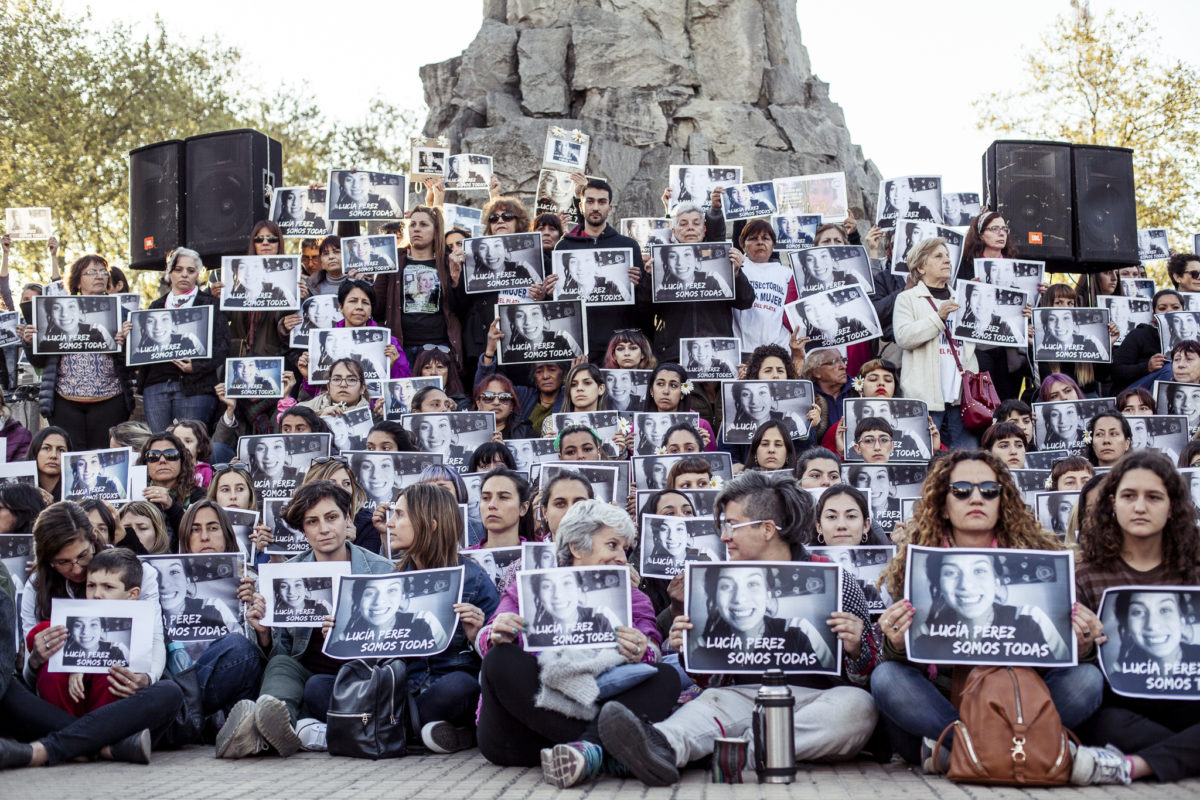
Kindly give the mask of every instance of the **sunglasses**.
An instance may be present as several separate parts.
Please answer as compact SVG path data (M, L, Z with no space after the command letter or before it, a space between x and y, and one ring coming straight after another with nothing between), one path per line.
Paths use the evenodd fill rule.
M1187 270L1182 273L1182 275L1187 275L1193 280L1200 280L1200 271L1194 270Z
M240 471L249 474L251 471L249 466L243 462L234 462L230 463L223 463L211 465L214 472L213 474L229 470Z
M490 214L488 218L488 223L495 223L501 221L511 221L516 218L516 214L508 211Z
M450 352L450 347L446 345L432 344L426 344L422 346L424 350L437 350L447 354L451 353Z
M147 463L156 462L162 459L172 462L181 460L181 453L176 447L164 450L148 450L144 459Z
M987 481L976 483L964 481L958 481L948 484L949 491L956 499L968 499L977 488L983 498L989 500L998 498L1002 490L1001 484L995 481Z
M492 402L511 403L513 400L513 395L507 392L501 392L499 393L488 391L480 393L479 398L480 401L491 403Z
M273 236L255 236L252 240L256 243L276 243L279 241L279 237Z
M317 465L333 462L339 463L344 465L348 464L347 458L340 456L322 456L313 459L312 464Z

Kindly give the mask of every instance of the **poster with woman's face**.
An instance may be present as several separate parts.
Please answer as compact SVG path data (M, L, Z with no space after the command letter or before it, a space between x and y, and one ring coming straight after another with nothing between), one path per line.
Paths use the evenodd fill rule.
M1097 413L1115 405L1113 399L1089 399L1038 403L1032 403L1035 428L1035 437L1038 451L1053 449L1064 449L1073 453L1082 454L1084 447L1083 437L1086 432L1087 423Z
M342 578L337 591L333 627L321 648L325 654L338 659L365 659L430 656L442 652L449 644L458 624L453 605L461 601L464 566L374 575L355 575Z
M905 636L907 658L918 663L1045 667L1074 666L1077 662L1076 638L1070 621L1075 595L1073 551L1043 551L991 548L948 548L908 546L904 594L916 610Z
M730 254L730 246L726 243L709 243L705 244L671 244L652 247L653 264L652 269L653 296L656 303L704 302L734 299L734 278Z
M923 483L928 471L928 465L919 463L903 463L869 464L843 464L842 471L844 481L867 495L873 522L886 534L890 535L896 523L909 518L904 516L901 501L906 498L916 498L920 496Z
M639 550L639 572L645 577L670 578L683 571L685 564L692 561L709 562L725 561L726 549L711 517L691 517L647 514L642 517Z
M64 500L95 499L118 505L130 500L132 452L130 448L109 449L62 453L60 457L62 496Z
M744 562L688 563L685 575L685 612L694 627L684 633L684 664L688 672L728 674L761 674L769 669L779 669L788 674L839 674L841 661L841 643L825 623L834 612L842 610L840 569L836 564L804 562Z
M475 562L495 585L499 592L504 576L512 564L521 564L523 557L523 550L521 546L514 546L471 550L460 549L460 555ZM464 540L467 535L466 529L464 525Z
M863 593L872 620L877 620L894 601L885 588L878 585L878 579L895 554L897 548L891 545L881 546L813 546L808 548L810 553L823 556L842 567L844 578L856 581Z
M904 461L927 462L932 454L932 446L927 405L924 401L905 398L879 399L858 398L847 398L844 403L846 426L846 461L864 461L864 455L852 446L857 440L858 423L869 418L879 418L889 423L894 431L891 437L893 445L889 461ZM883 435L882 431L875 431L875 435Z
M152 603L135 600L115 600L54 598L51 602L50 625L66 627L68 636L66 645L51 656L46 669L51 673L105 674L114 666L123 666L135 673L150 673L152 669L154 620L157 610Z
M421 413L404 415L400 423L408 430L413 442L421 452L442 454L444 465L449 466L466 473L470 456L478 446L490 440L495 430L495 414L491 412L456 412L452 413Z
M215 641L228 633L241 632L244 618L243 609L237 598L237 590L241 575L242 554L238 553L188 553L190 554L142 556L141 561L157 570L159 581L159 600L165 635L168 641L181 643L194 661Z
M1107 640L1100 648L1100 666L1113 691L1123 696L1164 700L1200 700L1200 586L1154 586L1116 586L1105 591L1098 611Z
M550 360L571 360L586 353L588 347L586 318L582 301L547 301L524 303L496 304L495 315L499 318L502 337L498 354L499 364L535 363Z
M350 562L296 562L260 564L258 590L265 600L266 611L261 623L266 627L317 628L322 626L325 617L333 613L333 603L340 578L350 574Z
M634 289L630 269L634 264L631 248L589 248L585 249L555 249L552 253L552 273L559 277L553 289L553 300L581 300L589 305L628 305L634 302Z
M34 353L40 355L53 355L79 353L116 353L120 351L114 337L120 326L119 302L115 296L42 295L32 298L33 324L35 328L33 347Z
M1068 491L1043 491L1035 493L1033 497L1033 506L1039 522L1045 530L1051 531L1065 544L1071 530L1070 521L1071 515L1079 498L1079 491L1075 490Z
M517 572L519 613L527 622L523 637L525 650L612 648L616 642L616 628L632 626L629 572L628 567L559 567L554 569Z
M776 381L747 380L743 381L722 381L722 389L724 398L722 427L724 441L729 444L748 444L759 427L769 421L779 422L786 427L790 438L798 439L806 435L809 423L807 416L815 401L812 383L806 380L782 380Z

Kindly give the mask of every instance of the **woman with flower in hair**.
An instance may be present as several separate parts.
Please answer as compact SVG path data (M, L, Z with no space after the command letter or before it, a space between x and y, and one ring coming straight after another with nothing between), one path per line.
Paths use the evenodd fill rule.
M656 366L650 376L644 407L647 412L672 413L691 411L691 396L695 387L689 379L687 371L678 364L667 362ZM702 417L699 420L699 429L706 451L716 450L716 438L709 422Z

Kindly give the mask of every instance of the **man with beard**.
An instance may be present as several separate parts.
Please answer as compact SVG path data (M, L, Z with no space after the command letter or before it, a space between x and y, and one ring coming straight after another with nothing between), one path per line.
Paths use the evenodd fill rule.
M629 248L633 254L633 262L628 273L634 285L635 305L590 307L587 313L589 360L595 363L601 363L613 330L639 328L649 337L653 336L653 323L651 314L637 314L638 307L650 300L648 275L643 281L644 265L640 246L631 238L621 235L607 221L613 207L611 186L602 179L593 178L588 180L580 202L584 222L565 234L556 245L557 250L572 250L610 248Z

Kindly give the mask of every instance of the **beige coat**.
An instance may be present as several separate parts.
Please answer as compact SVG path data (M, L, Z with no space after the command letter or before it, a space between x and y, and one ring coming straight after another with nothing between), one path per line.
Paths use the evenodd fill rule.
M896 343L903 349L900 376L900 389L903 397L924 400L930 412L945 411L945 404L942 394L939 343L944 326L935 308L928 303L931 298L937 306L942 302L933 297L925 283L920 283L897 296L893 313L893 326ZM964 370L978 372L974 343L955 342ZM946 355L947 359L953 361L952 356Z

